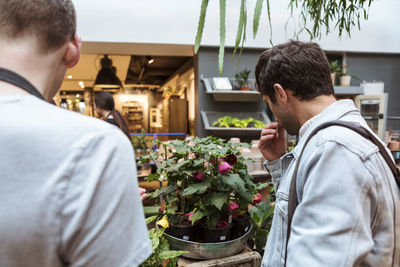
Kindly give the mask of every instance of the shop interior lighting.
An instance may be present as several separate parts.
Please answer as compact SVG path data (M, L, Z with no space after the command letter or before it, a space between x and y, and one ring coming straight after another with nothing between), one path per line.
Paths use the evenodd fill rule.
M122 84L119 78L117 77L116 73L116 69L112 64L112 60L107 56L109 55L104 55L104 57L100 60L101 68L98 73L95 80L94 86L99 87L105 88L116 87L122 87Z
M68 79L72 79L72 75L68 75L67 77Z
M154 59L150 56L148 56L146 57L148 64L152 64L154 61Z

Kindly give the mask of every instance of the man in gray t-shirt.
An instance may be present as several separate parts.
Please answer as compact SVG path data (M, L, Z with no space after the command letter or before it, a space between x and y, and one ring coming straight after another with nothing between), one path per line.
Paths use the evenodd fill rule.
M139 266L152 252L138 189L133 149L127 137L118 129L102 121L58 108L46 102L52 99L59 87L67 70L78 62L80 54L80 40L75 34L75 13L71 0L1 0L0 6L0 186L0 266L15 267L41 267L76 266L110 267Z

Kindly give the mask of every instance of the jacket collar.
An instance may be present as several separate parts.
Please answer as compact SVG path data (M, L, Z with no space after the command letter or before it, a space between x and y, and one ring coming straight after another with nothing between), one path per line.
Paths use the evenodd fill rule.
M355 106L353 100L340 100L333 103L327 107L319 114L315 116L306 122L299 130L302 134L299 138L299 141L293 151L293 156L297 159L303 147L305 142L310 134L316 127L325 122L339 119L345 115L352 112L358 112L358 110Z

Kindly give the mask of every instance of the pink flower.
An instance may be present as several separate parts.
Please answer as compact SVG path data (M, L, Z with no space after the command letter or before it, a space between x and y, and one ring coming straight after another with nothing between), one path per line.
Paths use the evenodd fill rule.
M261 202L261 199L262 197L260 193L258 193L253 199L253 204L256 204Z
M220 229L226 229L229 225L225 220L221 220L217 225L217 228Z
M188 216L188 221L191 222L191 218L193 214L194 213L188 213L184 215Z
M204 174L201 172L196 172L193 176L194 178L200 181L202 181L204 177Z
M162 212L166 211L165 210L166 203L165 200L162 200L160 208L161 213Z
M212 157L210 157L209 161L213 166L215 163L215 159Z
M224 159L228 164L232 165L236 164L237 160L237 157L235 155L231 154L227 155Z
M234 202L230 202L229 205L229 210L231 211L235 210L239 208L239 205L238 204Z
M226 174L233 168L226 162L220 161L219 168L219 173L222 174Z
M239 217L240 216L240 212L235 212L233 213L232 214L232 219L235 219Z

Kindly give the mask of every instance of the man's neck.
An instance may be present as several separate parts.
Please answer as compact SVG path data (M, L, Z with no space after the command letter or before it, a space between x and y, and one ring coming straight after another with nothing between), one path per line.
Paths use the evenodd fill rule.
M34 45L30 46L30 43L25 40L21 40L20 42L8 42L4 41L0 41L0 67L7 69L16 73L23 77L27 80L48 100L52 98L55 78L54 77L58 75L57 70L58 66L55 66L53 55L42 55L36 52L36 49ZM18 87L5 82L1 82L0 95L15 95L28 94Z
M303 126L308 120L317 115L321 113L330 105L336 101L335 97L332 95L323 95L314 98L310 100L304 100L300 101L299 99L298 103L294 106L297 111L300 126Z

